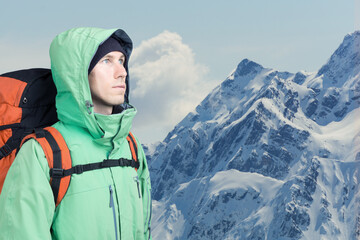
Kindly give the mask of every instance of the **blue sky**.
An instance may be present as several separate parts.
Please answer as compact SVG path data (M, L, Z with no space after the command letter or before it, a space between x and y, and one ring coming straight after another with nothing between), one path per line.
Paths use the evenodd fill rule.
M342 41L345 35L360 28L360 0L347 1L331 0L277 0L273 1L259 0L242 0L206 1L202 0L164 1L112 1L89 1L79 0L41 1L8 1L1 3L0 68L1 73L21 68L40 67L49 67L48 47L55 35L72 27L89 26L108 28L122 28L132 37L134 44L134 58L130 60L130 76L132 76L131 99L139 112L134 121L134 132L146 143L162 140L173 127L178 122L202 100L211 89L224 80L242 59L248 58L266 67L283 71L296 72L300 70L317 71L327 60Z

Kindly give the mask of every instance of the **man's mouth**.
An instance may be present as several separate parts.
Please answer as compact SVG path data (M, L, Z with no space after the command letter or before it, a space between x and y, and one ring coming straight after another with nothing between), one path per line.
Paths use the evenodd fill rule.
M114 88L121 88L125 89L126 87L126 85L118 85L113 87Z

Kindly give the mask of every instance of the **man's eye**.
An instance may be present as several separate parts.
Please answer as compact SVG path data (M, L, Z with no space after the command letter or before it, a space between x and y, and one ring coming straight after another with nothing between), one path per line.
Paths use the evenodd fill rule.
M107 64L108 62L109 64L109 59L104 59L103 62Z
M119 63L123 65L124 63L124 59L119 59Z

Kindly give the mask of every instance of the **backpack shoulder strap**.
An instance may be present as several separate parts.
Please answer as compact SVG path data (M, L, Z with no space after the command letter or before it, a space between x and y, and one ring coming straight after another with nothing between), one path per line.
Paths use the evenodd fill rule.
M126 139L128 140L126 141L128 141L132 156L132 159L136 162L138 162L138 152L136 140L132 133L130 131ZM134 169L137 171L137 168Z
M72 162L69 150L67 146L65 141L60 132L53 127L47 127L43 129L36 129L34 133L29 135L24 138L21 145L26 141L32 138L38 141L42 148L44 152L47 159L50 170L50 183L53 193L56 207L61 201L66 193L70 183L70 176L63 176L64 169L68 169L72 167Z
M14 137L10 137L5 144L1 147L0 148L0 160L5 157L9 155L13 152L13 150L17 149L18 146L20 141L16 141L16 140L12 138Z

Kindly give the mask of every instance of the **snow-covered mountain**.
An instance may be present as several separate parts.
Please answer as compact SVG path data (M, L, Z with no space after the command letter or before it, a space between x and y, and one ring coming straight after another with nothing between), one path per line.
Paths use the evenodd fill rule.
M153 239L336 239L360 239L360 107L360 30L347 36L325 65L316 73L299 72L295 74L267 68L247 59L242 60L232 74L209 94L194 111L188 114L168 135L163 142L153 146L145 147L151 171L153 199Z

